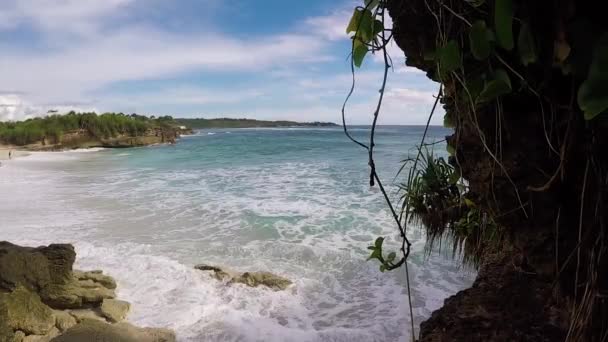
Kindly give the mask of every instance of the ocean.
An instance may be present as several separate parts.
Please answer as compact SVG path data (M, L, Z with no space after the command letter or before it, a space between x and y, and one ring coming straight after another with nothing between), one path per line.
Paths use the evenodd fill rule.
M366 151L349 141L340 128L206 129L184 137L176 144L127 149L104 149L34 154L4 163L0 170L0 239L31 246L53 243L73 243L77 252L77 269L101 269L118 280L118 297L133 304L128 320L140 326L168 327L175 330L180 341L408 341L410 337L406 284L404 269L382 273L376 262L366 260L369 246L378 235L387 238L385 249L397 248L398 237L396 227L377 187L370 188ZM413 243L409 266L415 324L419 324L449 296L471 285L475 272L462 267L447 251L424 253L425 235L419 227L411 226L408 234ZM404 181L406 175L396 176L403 160L416 151L424 126L382 126L377 129L376 165L392 199L399 199L397 184ZM295 285L285 291L224 284L193 268L198 263L221 265L237 271L269 271L292 279ZM428 141L441 141L451 131L431 126ZM368 140L369 128L355 126L351 132L358 138ZM436 144L437 153L445 154L445 143Z

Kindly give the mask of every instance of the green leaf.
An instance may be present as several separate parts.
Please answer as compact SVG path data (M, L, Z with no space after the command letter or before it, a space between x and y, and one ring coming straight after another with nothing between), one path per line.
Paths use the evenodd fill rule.
M378 5L380 1L378 0L365 0L364 3L366 8L368 8L370 10L374 9Z
M384 30L384 26L381 20L376 19L375 21L374 19L372 30L372 37L374 37L379 34Z
M513 38L513 31L512 27L513 17L513 9L512 0L495 0L495 26L496 36L499 46L507 50L512 50L514 45Z
M591 120L608 109L608 34L604 34L596 43L594 47L593 59L589 68L589 72L587 78L580 87L578 91L577 98L579 106L584 113L585 120Z
M380 250L376 249L374 249L370 256L369 255L368 260L375 259L376 259L380 260L381 256L381 254Z
M375 23L372 12L369 10L359 9L355 9L353 14L346 29L346 33L355 32L355 36L358 37L366 43L372 40L373 36L374 38L372 27Z
M367 46L366 46L359 40L356 37L352 39L354 39L353 54L353 61L355 65L355 66L359 67L361 66L365 56L366 55L368 51Z
M510 93L512 89L510 80L508 74L504 70L500 69L495 72L494 79L490 81L486 84L484 88L481 92L478 98L478 102L487 102L495 99L500 96Z
M370 42L374 38L373 32L373 28L374 20L372 12L369 10L363 10L361 16L360 20L360 24L356 33L357 37L358 36L366 43Z
M448 73L455 70L461 66L461 58L460 49L458 45L455 40L451 40L444 45L444 46L440 48L439 55L439 60L440 68L443 73Z
M450 176L448 182L449 180L449 184L457 184L461 177L460 171L458 169L454 169L454 170ZM454 149L453 146L452 149Z
M520 28L518 39L518 48L521 60L524 66L527 66L537 61L536 49L535 45L534 38L527 23L523 23Z
M378 237L375 241L374 245L375 245L376 248L381 250L384 239L383 237Z
M471 52L477 60L484 60L488 58L490 54L491 50L491 46L488 37L486 25L485 21L479 20L474 23L470 29L469 34L469 41Z
M470 208L474 208L475 206L474 202L467 198L464 198L464 202L466 206Z
M355 9L353 14L346 29L347 34L351 32L356 32L359 26L359 21L360 23L362 11L358 9Z
M396 252L393 252L389 253L386 259L387 262L391 262L395 260L396 256Z
M384 265L380 265L380 270L381 272L385 272L386 270L386 266Z

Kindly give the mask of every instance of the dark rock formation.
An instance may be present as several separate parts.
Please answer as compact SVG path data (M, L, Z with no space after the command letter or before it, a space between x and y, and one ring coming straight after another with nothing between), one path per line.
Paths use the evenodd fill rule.
M471 199L494 218L502 237L500 257L487 255L474 286L453 296L421 326L420 341L556 341L566 339L576 341L600 341L608 336L608 261L606 227L608 212L605 202L608 197L608 153L608 128L604 117L587 122L576 102L576 90L584 79L575 72L566 72L554 67L558 45L567 42L575 56L581 40L598 38L608 30L599 2L551 1L531 2L514 0L516 36L521 18L527 18L536 38L539 63L525 69L515 53L501 52L503 62L517 70L539 93L538 97L516 84L512 93L501 97L499 112L495 103L479 106L474 114L458 100L465 90L455 77L443 78L444 96L442 100L446 113L455 126L455 133L448 137L448 143L456 149L451 162L458 167L469 185ZM483 18L492 26L493 0L475 9L466 1L388 0L388 9L394 23L393 32L395 41L405 53L406 64L424 70L431 79L440 81L436 61L427 56L438 51L438 45L451 39L463 44L461 77L478 76L481 63L468 54L468 24ZM499 60L483 61L497 68L506 68ZM587 28L583 34L576 35L576 25L582 23Z

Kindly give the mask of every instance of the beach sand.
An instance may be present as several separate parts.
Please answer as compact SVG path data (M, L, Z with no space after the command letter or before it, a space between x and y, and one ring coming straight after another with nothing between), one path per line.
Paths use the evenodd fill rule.
M12 151L12 159L25 156L29 155L29 152L25 151L18 150L11 148L3 146L0 146L0 160L8 160L9 158L9 151Z

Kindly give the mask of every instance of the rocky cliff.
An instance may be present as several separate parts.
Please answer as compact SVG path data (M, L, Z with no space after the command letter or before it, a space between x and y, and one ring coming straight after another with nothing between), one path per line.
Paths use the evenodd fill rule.
M148 129L144 134L135 136L124 134L111 137L95 137L86 130L78 130L65 133L58 140L46 138L39 142L25 146L26 149L38 151L50 151L67 149L100 147L109 148L121 148L138 147L157 144L174 143L183 134L190 134L193 132L189 129L169 128L157 128L153 129Z
M475 285L450 298L421 327L419 341L605 341L608 335L608 209L605 203L608 193L608 129L605 116L587 121L577 102L577 91L586 77L594 47L608 28L599 2L551 1L454 1L388 0L388 9L394 23L392 32L396 43L405 52L406 64L424 70L430 78L443 84L443 101L447 121L453 124L455 133L447 138L455 153L451 161L470 186L469 198L494 219L501 240L498 251L485 251ZM473 26L495 28L500 12L508 12L508 28L517 39L517 49L508 50L496 45L495 36L489 36L489 47L498 51L480 62ZM475 80L490 78L491 70L503 69L512 82L513 92L504 91L498 101L469 103ZM530 64L520 58L521 48L527 44L535 55L536 63ZM441 70L437 66L448 60L456 64L451 74ZM526 41L525 30L532 31L531 38Z

